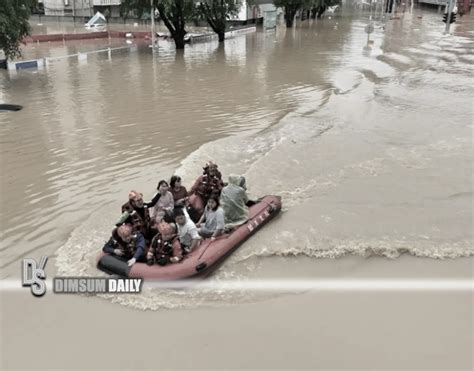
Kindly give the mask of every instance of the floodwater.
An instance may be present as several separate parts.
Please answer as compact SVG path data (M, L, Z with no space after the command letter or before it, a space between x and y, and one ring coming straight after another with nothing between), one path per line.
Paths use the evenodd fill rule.
M259 32L229 39L223 47L214 42L187 46L184 53L176 53L170 43L159 40L160 49L153 55L146 43L128 44L120 40L109 40L31 45L24 49L25 58L56 57L43 71L0 72L0 102L24 105L22 112L0 114L1 158L1 278L18 277L21 258L50 255L49 268L64 276L99 275L94 266L95 256L107 238L130 189L138 189L151 198L157 182L177 172L189 186L207 160L216 161L225 177L231 173L245 174L251 195L277 194L283 197L284 210L281 215L235 252L212 278L315 277L319 260L354 254L392 259L406 253L417 257L421 267L426 258L473 258L473 248L472 127L474 25L471 18L463 17L452 27L452 35L445 35L441 15L427 9L404 13L400 19L377 22L370 47L364 30L369 13L349 10L322 21L306 22L289 31L282 27L273 32ZM258 299L237 293L187 296L150 291L133 298L122 296L113 300L139 308L150 309ZM110 46L127 48L88 55L87 59L58 58L75 53L103 49Z

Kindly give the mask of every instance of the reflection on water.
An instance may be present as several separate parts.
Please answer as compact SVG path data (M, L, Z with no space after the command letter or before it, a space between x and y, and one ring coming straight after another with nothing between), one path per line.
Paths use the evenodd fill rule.
M374 44L366 49L366 13L353 13L348 9L340 15L321 21L307 22L290 31L279 27L276 32L251 34L228 40L223 47L214 42L187 46L184 53L175 53L171 44L160 40L160 49L153 56L146 44L137 42L137 48L90 55L82 64L75 58L54 61L43 71L0 72L0 101L24 105L22 112L0 115L1 155L2 277L18 274L18 260L25 256L51 255L61 246L63 273L94 274L93 259L130 188L140 189L150 198L159 179L169 177L178 167L188 183L199 171L199 165L210 158L217 159L225 172L245 172L254 194L277 193L284 195L285 216L263 231L229 260L231 267L255 255L304 253L315 257L322 248L340 249L340 255L373 249L383 240L395 255L407 249L404 240L417 241L421 235L410 227L416 222L427 238L418 247L458 256L472 253L464 248L471 238L470 193L462 202L457 198L437 202L430 200L473 189L469 175L472 121L472 53L474 46L472 24L466 16L454 25L454 36L442 36L443 28L436 13L424 10L422 20L407 12L401 20L388 22L384 31L379 23L372 37ZM128 45L120 40L91 41L34 45L26 47L25 57L61 56L91 50ZM64 246L73 254L64 256ZM422 218L423 209L431 214ZM406 214L413 218L404 222Z

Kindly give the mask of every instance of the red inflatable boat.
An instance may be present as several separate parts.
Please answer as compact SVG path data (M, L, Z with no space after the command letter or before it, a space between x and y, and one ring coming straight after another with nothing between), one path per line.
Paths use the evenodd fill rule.
M185 256L182 262L162 266L156 265L149 266L145 263L136 263L131 268L127 266L126 262L116 257L102 253L99 257L98 264L98 268L103 271L110 274L115 274L131 278L139 278L165 280L174 280L191 278L200 275L204 275L209 273L216 268L218 264L264 225L278 214L281 209L281 198L277 196L265 196L249 208L249 220L244 224L212 241L208 239L203 240L201 245Z

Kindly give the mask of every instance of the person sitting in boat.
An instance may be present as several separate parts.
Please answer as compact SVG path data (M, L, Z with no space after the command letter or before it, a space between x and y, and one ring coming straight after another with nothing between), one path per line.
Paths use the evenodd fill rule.
M232 229L244 223L248 220L249 214L248 207L246 206L249 200L246 191L246 181L245 177L237 175L230 175L228 179L228 184L223 189L221 193L220 201L225 217L225 229Z
M215 238L224 233L224 211L220 206L219 197L211 196L208 201L206 207L202 216L197 224L198 230L201 237L206 238L211 238L211 240L215 240Z
M177 226L178 236L182 248L184 252L189 253L198 246L201 240L196 226L192 220L188 216L184 208L175 208L174 213L175 221Z
M133 232L133 227L129 224L123 224L112 231L112 235L108 242L103 246L103 252L115 255L127 260L128 266L133 266L138 261L145 261L145 254L146 244L144 236L139 232Z
M206 165L203 169L203 173L196 181L192 187L189 193L190 197L190 203L197 212L201 215L208 200L211 195L218 195L219 197L221 191L224 186L222 179L222 176L219 170L217 165L210 161Z
M143 194L133 190L128 193L129 201L122 206L122 216L116 226L120 226L122 224L131 224L133 228L133 232L140 232L145 238L149 238L149 233L150 219L148 210L146 206L143 201Z
M183 259L181 245L177 236L177 226L173 223L160 222L157 227L158 232L153 239L150 245L150 247L147 253L147 264L152 265L156 262L157 265L163 266L169 263L177 263Z
M178 175L173 175L170 180L170 189L169 189L173 196L175 206L185 206L188 200L188 193L186 189L181 183L181 177L177 176Z
M160 223L166 215L167 217L167 221L172 221L172 212L174 208L174 201L173 196L169 189L168 183L164 180L160 180L158 184L157 189L158 192L153 199L157 199L155 203L151 202L146 205L153 207L150 210L151 217L154 223ZM159 195L159 197L156 196Z

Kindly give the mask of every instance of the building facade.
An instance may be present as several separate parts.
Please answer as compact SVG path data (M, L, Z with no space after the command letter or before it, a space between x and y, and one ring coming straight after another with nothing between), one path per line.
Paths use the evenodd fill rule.
M108 17L120 17L120 0L42 0L43 3L45 15L54 16L87 17L91 17L98 11L105 15Z

